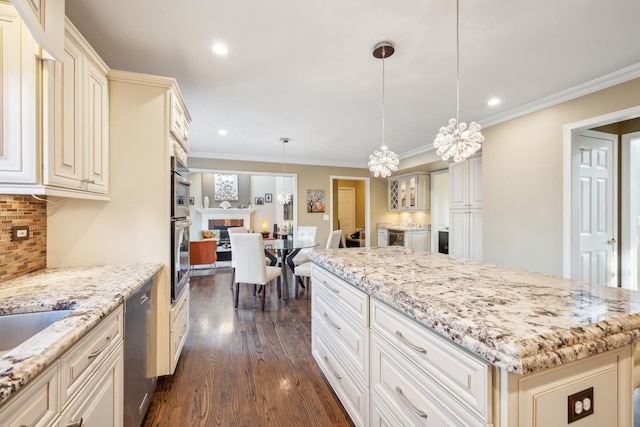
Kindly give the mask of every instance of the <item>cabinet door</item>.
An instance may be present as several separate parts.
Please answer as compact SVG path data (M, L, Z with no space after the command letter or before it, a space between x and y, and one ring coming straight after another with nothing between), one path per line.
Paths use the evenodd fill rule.
M429 246L428 231L414 231L410 232L404 232L405 242L405 247L406 247L422 252L426 252L429 250Z
M449 165L450 187L450 209L458 209L467 207L468 201L468 170L466 162Z
M398 179L388 178L388 209L393 211L394 210L399 210L401 207L399 202L400 192L399 184L400 184Z
M35 42L13 6L9 4L0 4L0 62L0 183L35 183L37 178L36 173L36 116L36 62L34 58L38 52Z
M469 255L468 249L469 241L469 215L467 210L463 209L464 210L451 210L450 213L449 248L449 255L460 257L468 257Z
M65 11L65 0L12 0L12 3L20 13L30 31L38 42L45 50L49 55L58 60L62 60L63 55Z
M84 177L87 181L86 190L101 193L109 193L109 144L108 129L109 125L108 116L108 82L105 74L90 60L86 60L85 109L84 128L86 154L84 159L86 167Z
M482 189L482 157L473 157L468 160L469 180L469 196L468 202L471 208L481 208L483 200Z
M430 210L430 175L417 175L417 204L416 208L419 210Z
M384 247L388 246L388 230L386 229L378 229L378 240L377 245L380 247Z
M119 427L123 426L123 404L122 400L123 386L123 362L122 343L120 343L96 373L84 386L61 415L61 426L77 425L92 426Z
M83 101L82 96L83 54L80 48L68 39L65 44L63 63L47 61L46 65L47 69L45 84L44 128L45 134L44 146L46 162L44 181L45 185L57 185L69 188L80 189L82 177L82 121Z
M483 219L482 210L473 208L469 214L469 252L468 257L472 259L481 260L482 258L482 235Z

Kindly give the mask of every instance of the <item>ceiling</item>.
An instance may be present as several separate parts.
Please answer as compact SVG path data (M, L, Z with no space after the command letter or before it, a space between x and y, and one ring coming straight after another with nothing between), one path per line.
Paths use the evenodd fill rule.
M192 118L190 137L191 156L283 162L282 136L292 139L285 149L286 162L365 167L370 153L382 144L382 60L372 57L373 46L381 41L393 41L397 52L385 61L385 141L401 158L430 149L437 130L456 114L456 4L454 0L275 0L267 1L197 0L66 0L66 14L111 68L174 77L178 82ZM640 76L640 24L640 0L562 0L482 1L460 0L460 119L490 125L550 101L557 95L576 96L567 89L591 90L594 79L601 87ZM221 41L230 49L227 56L214 56L210 46ZM499 97L503 103L494 107L486 106L490 97ZM228 131L226 137L218 134L220 128Z

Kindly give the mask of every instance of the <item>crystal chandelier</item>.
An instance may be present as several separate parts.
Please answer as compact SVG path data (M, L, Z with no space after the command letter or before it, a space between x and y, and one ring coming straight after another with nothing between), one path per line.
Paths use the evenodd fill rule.
M285 205L285 204L289 204L291 201L292 196L284 190L284 185L285 163L285 144L289 143L289 138L280 138L281 143L282 141L283 147L283 161L282 165L283 179L283 191L278 194L278 199L279 203Z
M382 85L382 145L380 150L376 150L370 155L370 159L368 163L369 168L375 177L381 177L385 178L391 175L391 173L397 170L399 162L398 155L388 149L385 143L385 68L384 66L385 58L391 56L395 50L393 46L390 42L380 42L374 47L373 56L377 58L382 58L382 68L383 72Z
M456 118L451 118L446 126L441 127L434 141L433 146L437 149L436 154L446 161L461 162L479 150L485 137L480 133L481 127L477 122L470 122L468 126L465 122L460 122L459 119L459 60L459 0L456 0L456 89L457 93L456 106Z

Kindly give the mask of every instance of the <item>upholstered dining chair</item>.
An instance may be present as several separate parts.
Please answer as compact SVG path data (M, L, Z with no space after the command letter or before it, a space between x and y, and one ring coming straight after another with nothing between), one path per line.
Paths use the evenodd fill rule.
M304 240L309 241L316 242L317 230L317 226L298 226L294 238L297 240ZM314 248L310 248L306 249L303 249L298 252L293 259L293 264L297 266L305 262L309 261L308 254Z
M303 282L306 282L307 286L310 284L311 271L312 265L312 261L307 261L295 267L294 272L295 279L296 285L295 296L298 297L298 283L304 288L305 287ZM342 238L342 230L336 230L331 232L327 240L326 244L325 249L334 249L339 248Z
M217 255L216 251L217 247L217 240L202 240L200 241L190 241L190 266L209 264L211 269L216 267Z
M253 284L255 293L255 286L260 285L262 288L262 298L261 307L264 312L265 307L266 291L266 285L276 279L280 288L281 284L281 268L273 266L267 266L264 261L264 245L261 233L233 233L228 236L230 236L232 251L235 255L235 273L234 280L236 285L235 292L235 308L237 311L239 300L239 291L240 283Z
M248 229L244 227L229 227L227 230L230 239L233 233L248 233ZM234 283L235 271L235 262L234 258L233 245L231 245L231 263L232 273L230 286L233 287Z

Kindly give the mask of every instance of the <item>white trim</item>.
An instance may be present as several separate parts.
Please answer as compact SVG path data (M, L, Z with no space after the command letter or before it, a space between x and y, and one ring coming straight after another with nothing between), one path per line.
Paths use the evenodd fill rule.
M347 176L335 175L329 175L329 186L330 214L329 219L331 231L333 224L334 211L333 200L333 181L337 179L361 181L365 181L365 247L370 247L372 236L373 236L370 224L370 178L368 177Z
M449 174L449 169L443 169L438 171L434 171L430 173L430 183L431 189L430 193L431 197L430 203L431 225L432 223L431 232L431 252L437 253L439 250L439 224L440 224L438 212L439 212L439 206L436 188L435 187L436 183L435 182L434 176L439 175L445 174Z
M637 218L640 214L636 208L638 201L634 199L635 205L631 203L633 195L637 195L640 175L640 168L635 160L640 157L640 131L622 135L621 158L621 209L621 234L622 238L620 244L621 268L620 274L621 282L621 287L635 290L639 290L638 277L638 251Z
M640 117L640 106L634 107L582 120L577 122L565 124L563 127L563 263L563 276L567 278L571 278L572 224L572 176L571 152L573 135L581 130L595 127Z

